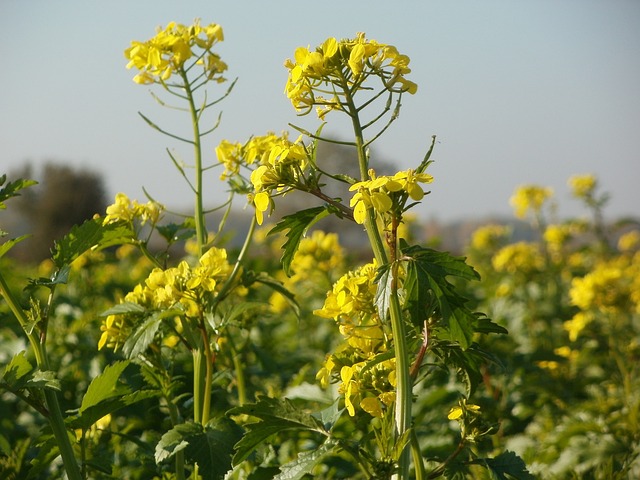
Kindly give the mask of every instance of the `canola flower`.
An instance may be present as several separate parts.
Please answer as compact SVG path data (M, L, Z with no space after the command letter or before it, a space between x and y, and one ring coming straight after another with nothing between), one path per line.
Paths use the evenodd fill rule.
M106 208L106 215L103 221L104 225L121 221L123 222L132 223L136 220L140 220L141 224L149 223L156 224L164 210L164 206L154 201L150 201L145 204L138 203L137 200L130 200L126 194L122 193L118 193L115 197L115 202Z
M493 251L504 243L507 239L511 232L511 228L503 225L487 225L480 227L473 232L470 243L470 247L475 250L482 251L488 250Z
M226 250L220 248L212 247L200 258L197 265L192 267L184 260L178 266L165 269L157 268L153 269L144 282L135 286L133 290L124 297L124 302L140 305L145 313L151 311L166 311L174 308L176 316L183 316L189 318L201 318L206 307L215 296L221 287L223 281L227 279L232 270L232 266L228 263ZM101 326L102 334L98 344L99 350L106 346L115 351L125 343L134 326L135 319L133 314L108 315Z
M587 199L592 197L597 185L597 180L595 176L591 174L584 175L573 175L568 180L568 184L574 197L581 199Z
M569 295L571 304L578 307L579 311L569 320L564 323L564 328L568 333L571 341L576 341L579 336L592 321L603 316L622 316L629 312L640 313L640 253L637 252L633 255L621 255L599 263L588 273L583 277L577 277L572 280Z
M379 43L374 40L366 38L364 33L358 33L355 38L339 40L333 37L328 38L313 51L308 47L300 47L295 50L293 59L286 59L285 66L289 71L285 92L295 109L305 115L316 106L318 117L322 119L331 110L342 110L347 89L352 95L371 76L380 77L384 89L396 93L408 92L415 95L418 86L404 77L411 72L409 66L410 60L408 56L399 53L394 46Z
M344 271L345 253L340 244L337 233L326 233L321 230L314 230L311 235L302 239L291 263L292 274L289 278L280 270L278 277L289 291L308 297L311 292L317 292L331 285L336 275ZM273 311L278 313L287 309L289 304L281 294L275 292L271 297L269 303ZM280 251L280 245L274 253L276 256Z
M216 149L217 159L226 167L220 177L224 180L239 175L242 166L250 168L255 166L250 175L250 182L254 189L248 196L250 202L254 205L256 212L256 221L261 225L264 220L264 213L274 208L273 191L279 194L283 194L297 185L304 183L304 171L307 166L307 152L299 136L294 142L289 140L286 132L279 136L271 132L263 136L253 137L244 144L230 142L224 139Z
M492 258L492 264L495 270L499 272L504 272L513 274L517 272L524 274L540 271L544 268L544 258L537 245L532 243L522 242L518 242L506 246L499 250Z
M339 381L339 392L344 396L345 406L350 416L355 416L357 410L362 410L375 417L382 417L387 410L395 401L396 371L394 358L373 362L376 357L391 350L391 335L383 325L378 315L374 302L376 287L375 281L377 269L375 261L342 276L328 293L322 308L313 312L320 317L334 319L345 341L326 360L316 377L324 388L332 381Z
M379 214L389 213L395 205L403 206L404 202L399 202L398 196L405 195L415 201L421 201L425 194L418 183L433 183L433 177L425 173L418 173L411 169L399 172L392 176L383 176L377 177L374 170L370 168L369 173L370 179L353 184L348 190L356 192L351 199L350 205L353 209L354 220L362 225L365 221L368 208L372 208Z
M548 200L553 196L553 189L547 187L543 187L535 185L524 185L517 188L510 200L510 202L514 209L516 217L521 218L525 218L529 212L539 215L544 204Z
M223 74L227 69L227 65L223 62L219 56L211 51L215 44L224 40L222 27L214 23L204 26L200 25L200 20L196 19L192 25L185 25L174 22L170 22L165 28L158 27L155 36L144 42L132 41L130 47L125 50L124 54L129 61L127 68L136 68L140 72L134 76L134 82L141 84L165 83L174 75L183 75L195 65L201 66L207 79L220 83L225 81ZM192 65L186 62L194 57Z

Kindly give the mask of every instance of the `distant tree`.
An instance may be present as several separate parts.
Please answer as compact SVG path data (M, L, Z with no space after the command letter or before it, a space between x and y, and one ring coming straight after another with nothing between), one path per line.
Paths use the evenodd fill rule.
M40 261L48 257L55 241L63 237L73 226L93 217L97 213L104 213L106 206L106 197L103 179L100 174L86 169L76 169L67 165L56 163L47 163L43 168L41 175L33 175L31 165L26 166L19 172L12 174L12 178L35 178L39 184L26 190L16 203L16 207L27 222L28 232L33 235L16 247L15 255L22 260L31 261Z

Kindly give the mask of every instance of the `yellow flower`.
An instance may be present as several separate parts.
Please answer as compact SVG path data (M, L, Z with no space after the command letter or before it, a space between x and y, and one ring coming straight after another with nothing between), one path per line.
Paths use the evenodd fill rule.
M385 89L393 93L407 92L413 94L418 90L416 84L406 79L405 75L409 73L409 57L400 54L395 47L383 44L366 38L364 33L358 33L354 39L344 39L339 41L332 37L328 38L313 51L308 47L299 47L295 50L293 59L287 59L283 65L290 71L284 91L296 110L306 115L314 106L319 106L317 112L321 119L331 109L340 109L341 104L340 95L344 96L345 81L350 85L356 85L356 89L365 88L361 85L368 77L375 76L380 78ZM331 101L315 94L322 94L331 90L337 94Z
M510 201L515 210L515 215L519 218L524 218L530 210L537 215L538 214L545 202L553 196L553 190L550 188L541 187L536 185L524 185L517 188Z
M496 253L492 260L492 264L496 271L500 272L515 273L519 272L525 274L541 270L544 266L544 259L536 244L523 242L518 242L504 247Z
M136 210L132 203L126 194L122 193L117 193L115 199L115 203L107 207L106 212L106 216L103 223L106 224L122 221L131 222L135 218Z
M597 180L595 176L591 174L584 175L575 175L569 178L568 184L571 189L573 195L577 198L587 198L592 196L595 189L597 185Z
M475 230L472 235L470 244L471 248L478 250L493 250L499 246L507 237L511 231L509 227L501 225L486 225Z
M630 253L640 249L640 231L636 230L633 230L620 236L618 240L618 248L621 252Z
M374 417L382 418L383 414L382 405L378 398L374 397L365 397L360 403L360 408L368 413Z
M158 27L155 36L146 42L132 41L130 47L125 50L125 56L129 61L127 68L135 68L141 71L133 78L136 83L145 84L165 82L174 74L179 73L186 74L187 68L185 64L189 59L195 56L194 63L203 66L207 78L220 82L225 80L222 74L227 68L218 55L210 51L214 44L224 40L222 29L217 23L202 27L197 19L193 25L187 26L171 22L163 29ZM195 47L203 52L194 51Z
M115 351L117 351L119 347L123 345L127 339L131 328L127 325L124 316L108 315L99 329L104 333L102 333L98 343L98 350L101 350L105 346L107 346Z
M431 175L424 173L416 173L411 169L399 172L392 176L385 176L377 177L373 169L369 170L370 180L358 182L352 185L348 190L356 192L351 199L350 205L353 209L354 220L361 225L365 222L367 209L373 208L376 213L383 214L391 210L394 204L394 198L392 194L398 192L404 192L413 200L418 201L423 198L424 192L418 183L430 183L434 180Z

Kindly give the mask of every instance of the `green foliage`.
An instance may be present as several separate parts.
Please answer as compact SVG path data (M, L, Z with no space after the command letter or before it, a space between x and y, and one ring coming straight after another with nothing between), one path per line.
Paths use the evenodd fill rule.
M296 430L316 432L326 436L328 432L321 420L300 410L287 399L278 399L266 397L262 397L257 403L236 407L227 412L228 415L247 415L259 419L259 421L245 425L248 431L236 445L236 452L233 459L234 465L238 465L250 455L257 446L261 444L273 435L286 430Z
M4 173L0 178L0 210L6 209L6 206L4 202L10 198L15 197L20 195L20 190L24 189L37 184L37 182L33 180L29 180L21 179L16 180L7 182L7 177Z
M240 437L240 430L235 423L223 417L213 421L204 426L198 423L190 422L177 425L163 435L156 447L155 457L157 464L173 457L179 452L183 451L187 459L198 466L198 473L203 479L212 480L219 480L225 478L225 474L230 470L234 444Z
M316 207L297 212L283 217L269 233L273 234L287 230L286 236L288 240L282 245L283 254L281 259L283 271L289 276L291 275L291 264L295 254L298 249L300 242L311 226L330 213L328 207Z
M64 236L61 240L55 243L52 258L56 266L60 268L70 264L80 256L91 249L102 249L127 242L134 238L134 234L128 226L124 224L112 223L104 226L101 218L85 221L82 225L73 227L69 233Z

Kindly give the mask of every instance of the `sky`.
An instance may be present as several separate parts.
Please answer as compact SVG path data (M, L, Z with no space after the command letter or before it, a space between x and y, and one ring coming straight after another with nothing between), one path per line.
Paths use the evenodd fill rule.
M640 214L640 1L625 0L347 1L296 1L0 0L0 52L4 67L0 80L0 172L11 172L30 162L35 168L50 160L96 171L104 176L110 199L119 191L143 201L142 186L156 199L175 209L191 205L192 195L175 170L165 150L169 148L187 162L191 151L148 127L138 114L139 110L164 128L180 132L189 127L188 119L155 103L147 87L135 84L122 52L134 40L146 40L170 21L189 24L196 18L223 26L225 39L217 50L229 67L228 78L239 78L233 93L219 105L223 121L206 146L206 159L215 162L214 148L221 140L244 141L253 135L290 130L289 122L314 130L318 124L316 116L298 117L283 92L287 76L283 63L298 46L319 46L327 37L352 38L360 31L382 43L392 44L412 59L410 79L419 85L417 95L403 97L401 116L372 148L372 157L395 162L401 170L419 165L434 134L438 139L429 171L435 178L430 193L416 211L421 217L445 221L498 215L513 217L509 199L518 185L533 184L553 187L560 217L585 214L579 202L571 198L566 182L571 175L593 173L611 198L604 212L609 218ZM227 196L217 170L207 177L207 203L212 206ZM324 131L348 140L348 132L332 113ZM209 91L213 97L224 92L217 86Z

